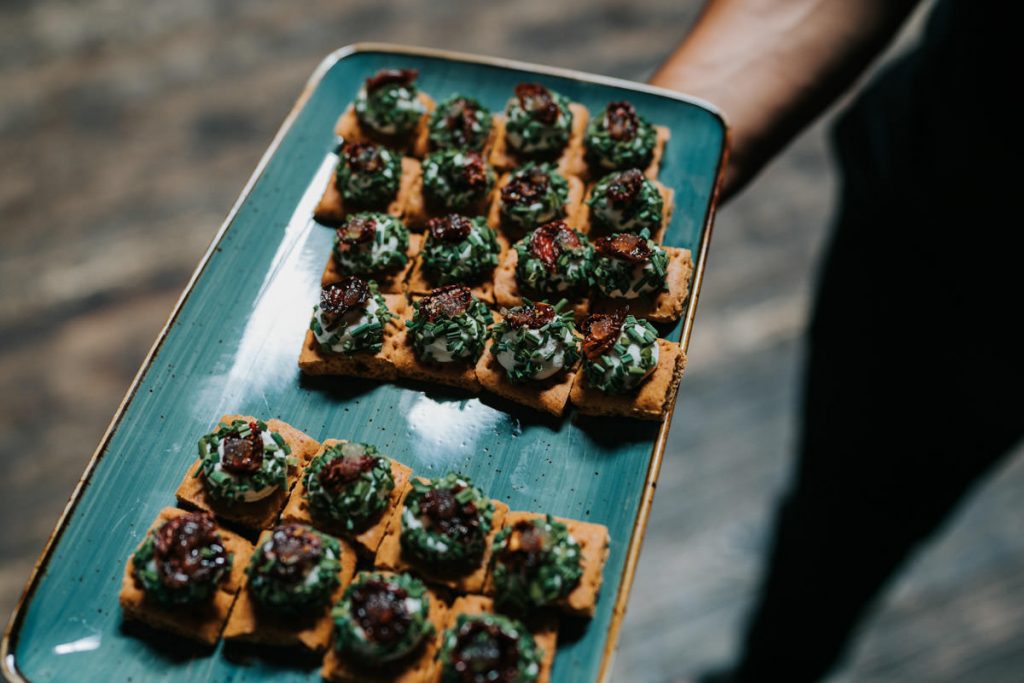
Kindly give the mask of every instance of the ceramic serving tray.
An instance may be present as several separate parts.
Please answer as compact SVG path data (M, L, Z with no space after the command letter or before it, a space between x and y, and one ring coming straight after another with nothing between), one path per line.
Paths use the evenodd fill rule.
M659 180L676 191L676 208L664 243L692 250L696 265L685 317L666 337L688 343L708 248L716 188L724 160L727 133L722 118L708 106L682 95L614 79L508 61L366 43L337 51L318 67L209 249L121 405L41 557L3 639L3 672L8 679L38 681L319 680L318 669L275 658L238 658L222 652L196 653L172 640L123 624L117 598L126 559L160 509L174 503L174 489L196 457L196 441L226 412L282 419L318 439L339 438L368 442L427 477L457 469L514 510L530 510L607 525L612 545L595 617L586 621L563 620L552 679L561 683L597 680L607 675L640 549L669 425L622 419L587 419L571 414L557 421L485 395L473 398L440 388L336 378L301 378L296 363L334 232L313 222L310 215L337 161L331 150L334 124L366 76L385 66L419 68L421 88L439 99L454 91L475 96L498 112L518 82L539 80L598 113L611 100L628 99L651 121L672 128Z

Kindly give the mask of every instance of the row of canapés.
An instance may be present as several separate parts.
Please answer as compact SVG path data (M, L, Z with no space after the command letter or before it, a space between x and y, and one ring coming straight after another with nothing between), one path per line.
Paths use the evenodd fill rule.
M555 652L558 613L593 615L610 542L605 526L529 512L511 512L506 504L489 498L465 476L453 473L434 479L414 478L410 469L366 444L335 440L319 443L284 422L225 415L217 429L199 440L199 460L190 468L176 495L183 508L164 508L127 563L120 600L125 616L212 645L221 639L327 651L321 674L328 680L462 681L467 670L478 680L546 681ZM259 534L255 548L246 538Z
M307 374L363 376L383 380L406 379L440 383L472 391L484 389L504 398L560 417L570 400L582 414L611 415L660 420L671 406L685 366L685 356L677 344L660 338L652 324L623 310L587 315L578 331L573 310L564 299L556 304L527 301L496 314L465 285L448 284L408 303L405 295L380 293L375 282L349 276L323 287L300 353L299 368Z

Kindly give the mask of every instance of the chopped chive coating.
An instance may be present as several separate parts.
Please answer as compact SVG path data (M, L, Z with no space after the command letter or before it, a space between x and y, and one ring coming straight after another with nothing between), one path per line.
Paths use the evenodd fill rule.
M478 152L469 150L449 149L431 153L422 161L424 195L429 205L435 210L465 212L480 212L494 185L495 175L490 166Z
M524 305L503 311L503 319L493 327L492 336L495 341L490 350L505 369L507 377L513 384L544 380L555 375L565 368L571 368L579 359L579 343L571 309L567 308L567 302L563 299L556 306L526 301Z
M322 352L348 355L359 352L377 353L382 349L385 326L397 315L391 313L384 298L380 293L376 281L367 281L368 295L363 302L332 317L324 308L323 297L320 303L314 305L310 327Z
M436 289L429 295L414 303L413 317L407 321L407 329L411 336L414 350L418 358L427 362L444 363L456 361L475 361L479 356L489 335L492 318L490 311L484 303L472 295L467 286L451 284Z
M338 575L342 550L337 540L308 526L299 524L284 524L273 529L270 538L256 548L247 570L249 593L260 607L284 614L307 614L329 603L331 595L340 583Z
M418 72L413 69L382 69L368 79L357 94L354 107L359 123L380 135L389 136L404 136L412 133L425 111L425 107L418 97L418 89L416 83Z
M240 420L235 420L228 424L221 423L217 430L200 438L198 448L201 464L195 475L202 477L205 489L214 498L223 502L256 502L287 486L287 468L290 463L291 449L280 435L269 431L266 423L260 420L250 423Z
M515 87L515 95L509 99L505 109L506 119L505 127L507 144L514 151L525 156L555 156L563 150L569 141L572 128L573 114L569 107L569 100L563 95L539 84L521 83Z
M561 293L586 289L592 284L593 247L584 235L556 221L537 228L515 244L517 256L516 275L518 284L530 291L541 293Z
M500 250L495 231L489 227L483 217L470 218L456 214L432 219L422 253L424 267L431 282L441 285L458 282L476 282L489 275L498 264ZM462 230L452 230L444 227L452 223L458 223Z
M607 297L630 299L667 290L667 271L669 258L667 252L649 237L648 231L644 230L637 235L630 233L621 233L597 240L593 272L596 285ZM628 252L614 246L623 242L630 243L635 242L634 248Z
M402 173L401 158L397 153L381 145L373 143L344 143L338 151L340 157L336 172L336 185L346 205L383 209L397 196Z
M538 678L544 653L536 644L533 636L523 623L516 619L503 615L485 614L459 614L454 625L444 632L438 659L441 663L441 683L464 683L469 680L475 683L534 683Z
M336 636L335 647L343 655L348 655L365 664L380 665L406 657L436 631L429 619L431 597L422 581L408 574L387 574L376 572L361 572L345 591L343 597L332 610Z
M230 572L234 556L226 550L223 540L210 513L195 512L170 519L148 532L144 541L132 556L133 578L146 597L164 605L193 605L209 601L215 593L219 585Z
M576 586L582 576L582 559L580 547L565 525L548 515L544 518L523 520L501 530L495 538L492 562L492 574L496 595L496 602L499 606L522 612L551 605L566 597Z
M565 216L565 206L568 199L568 181L555 168L552 164L538 164L530 162L515 170L501 192L500 213L504 224L523 230L528 230Z
M592 118L588 125L584 139L586 159L591 166L606 170L619 170L633 167L645 168L651 161L656 141L656 132L653 126L638 114L630 102L621 101L609 103L602 115Z
M584 354L583 368L588 384L597 389L609 394L622 394L634 389L657 368L659 357L659 350L657 332L647 320L639 320L631 315L626 315L621 321L621 328L614 340L609 339L602 353ZM584 340L585 350L590 337Z
M602 178L595 186L587 202L591 209L591 214L595 227L606 232L639 232L647 229L653 236L662 226L664 205L662 196L655 184L638 169L634 168L624 171L611 173Z
M481 150L489 138L492 126L491 112L474 98L453 94L438 105L430 117L428 137L431 148L435 150L447 148Z
M336 231L333 253L338 269L345 274L364 276L379 273L389 273L397 271L404 267L408 261L409 233L406 227L399 219L386 214L375 212L363 212L349 216L345 223Z
M339 526L349 532L360 532L378 520L387 507L390 496L395 486L390 460L380 454L373 445L354 442L330 445L311 461L304 474L305 496L314 518Z
M402 513L401 547L404 554L429 567L444 570L458 570L475 567L481 563L485 551L487 535L491 532L494 505L469 478L455 473L450 473L438 479L425 481L413 480Z

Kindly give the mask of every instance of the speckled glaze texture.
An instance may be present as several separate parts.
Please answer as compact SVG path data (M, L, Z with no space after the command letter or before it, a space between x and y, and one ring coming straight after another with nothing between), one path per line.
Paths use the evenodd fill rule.
M311 221L311 212L334 169L333 124L368 74L392 66L420 69L419 87L439 99L457 91L477 96L485 106L499 112L518 81L540 81L598 113L609 100L630 99L648 120L672 128L659 179L676 190L676 208L664 243L699 253L724 146L725 126L716 114L696 104L623 87L512 68L372 48L330 58L261 173L237 209L123 411L9 628L4 672L34 681L107 680L214 680L219 681L320 680L317 668L290 667L277 658L255 661L248 657L190 650L123 621L117 599L124 563L159 510L174 503L174 489L196 457L196 441L226 412L281 419L317 439L338 438L371 443L421 476L436 477L454 469L466 474L490 496L517 510L537 511L608 525L612 546L595 617L590 622L563 620L552 680L564 683L596 679L601 671L629 549L659 433L659 425L631 420L550 419L490 396L475 398L434 386L395 385L347 378L304 378L295 365L334 232ZM682 323L662 335L678 340Z

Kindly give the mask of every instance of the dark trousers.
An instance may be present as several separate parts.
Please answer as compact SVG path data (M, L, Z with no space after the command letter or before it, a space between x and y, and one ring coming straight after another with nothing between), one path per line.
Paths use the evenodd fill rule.
M1019 440L1024 431L1023 306L1024 258L1016 232L1023 228L1016 197L981 198L968 187L991 168L962 168L971 178L962 193L931 181L927 170L884 160L870 141L879 139L871 127L883 123L864 112L840 129L840 162L844 174L840 215L823 267L809 342L799 458L793 484L778 513L767 575L749 627L738 680L802 682L818 680L834 666L856 624L885 583L919 543L940 526L968 490Z

